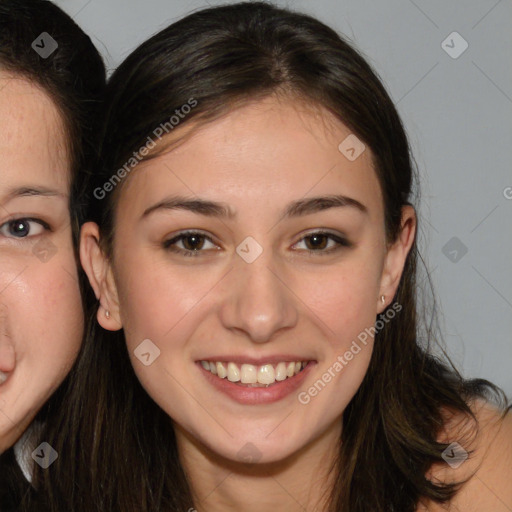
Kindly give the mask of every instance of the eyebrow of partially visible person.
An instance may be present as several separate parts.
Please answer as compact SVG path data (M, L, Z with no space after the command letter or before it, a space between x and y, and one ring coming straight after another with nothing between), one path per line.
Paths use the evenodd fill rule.
M146 209L141 216L141 220L157 210L187 210L201 215L231 219L235 219L236 215L227 204L196 198L192 199L182 196L171 196ZM280 217L280 220L287 218L303 216L326 210L331 208L344 207L349 207L354 208L364 214L368 213L367 207L355 199L342 195L329 195L302 199L292 202L285 208Z
M32 196L47 197L52 197L57 196L68 197L62 191L44 186L34 185L24 186L15 187L8 189L4 196L0 202L5 203L15 198L20 197L28 197Z

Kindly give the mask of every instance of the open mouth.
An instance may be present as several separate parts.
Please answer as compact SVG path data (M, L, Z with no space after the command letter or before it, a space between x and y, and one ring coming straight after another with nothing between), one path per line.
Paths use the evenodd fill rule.
M303 371L309 363L309 361L285 361L275 364L264 364L259 366L250 364L239 364L232 362L228 362L210 361L202 360L201 364L204 369L221 379L226 379L231 382L243 387L269 387L277 382L281 382L293 377Z

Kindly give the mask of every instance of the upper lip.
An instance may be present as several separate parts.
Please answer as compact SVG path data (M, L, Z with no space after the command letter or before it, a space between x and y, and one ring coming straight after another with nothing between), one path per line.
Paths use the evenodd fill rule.
M273 355L257 357L228 355L230 356L208 356L200 359L197 361L222 362L233 362L237 364L251 364L255 366L260 366L266 364L277 364L281 362L290 362L315 361L312 358L286 354L284 355Z

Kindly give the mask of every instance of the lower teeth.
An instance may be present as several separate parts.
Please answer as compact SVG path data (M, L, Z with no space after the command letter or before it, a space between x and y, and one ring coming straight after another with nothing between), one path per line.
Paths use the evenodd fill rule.
M240 381L239 381L235 383L237 384L245 387L268 387L275 383L275 382L271 384L251 383L243 383Z

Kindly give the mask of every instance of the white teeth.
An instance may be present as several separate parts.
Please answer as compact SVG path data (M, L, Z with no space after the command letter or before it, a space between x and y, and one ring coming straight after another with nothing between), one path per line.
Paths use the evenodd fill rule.
M281 362L276 366L275 373L275 380L278 381L282 381L286 379L287 377L287 367L285 362Z
M268 364L261 366L258 371L258 382L262 384L271 384L275 382L275 371L272 365Z
M236 382L240 381L240 372L236 364L232 362L228 362L227 375L227 379L232 382Z
M249 384L250 383L256 383L258 380L258 371L256 366L249 364L241 364L241 382Z
M6 381L8 376L7 375L7 374L1 371L0 372L0 384L2 384Z
M227 376L227 370L224 364L220 362L217 362L216 365L217 373L218 377L222 378L226 378Z
M201 364L203 368L222 379L226 378L232 382L241 382L242 384L257 385L271 385L277 381L280 382L297 374L307 366L308 361L280 362L274 366L271 364L265 364L258 367L254 365L245 363L240 366L233 362L215 362L202 360Z

